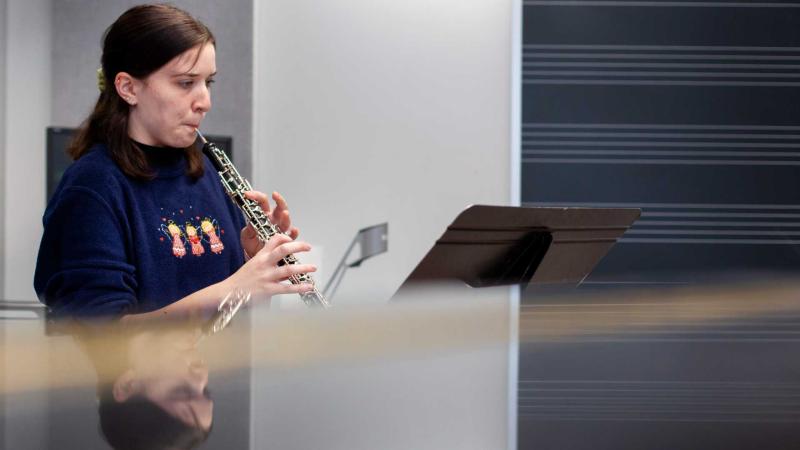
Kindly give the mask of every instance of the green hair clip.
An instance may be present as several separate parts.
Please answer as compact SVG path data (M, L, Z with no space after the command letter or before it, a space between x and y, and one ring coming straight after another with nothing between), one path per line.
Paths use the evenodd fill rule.
M105 91L106 87L106 80L105 75L102 68L98 68L96 72L97 78L97 86L100 92L101 92Z

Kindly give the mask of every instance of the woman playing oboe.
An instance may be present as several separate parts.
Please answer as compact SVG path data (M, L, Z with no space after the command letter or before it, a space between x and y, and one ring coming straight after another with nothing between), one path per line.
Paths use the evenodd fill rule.
M245 223L241 213L228 199L212 166L195 146L196 130L211 107L210 87L216 73L214 37L208 28L186 12L168 5L142 5L127 10L106 31L98 80L100 94L92 113L83 124L67 152L76 160L66 172L43 216L44 228L34 281L37 294L56 314L83 317L112 316L129 322L152 317L173 317L215 304L234 288L265 295L311 290L311 284L286 284L287 277L316 270L313 265L278 266L280 260L290 254L310 250L309 244L293 240L298 231L291 226L286 204L277 192L272 196L277 206L271 210L268 196L257 191L246 194L268 212L270 220L291 236L279 235L262 244L253 228Z

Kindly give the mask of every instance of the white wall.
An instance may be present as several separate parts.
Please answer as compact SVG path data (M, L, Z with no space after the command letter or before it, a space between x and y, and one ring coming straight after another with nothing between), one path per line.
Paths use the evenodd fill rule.
M454 0L426 1L352 0L345 2L321 2L309 0L266 0L255 3L253 185L262 191L279 190L288 198L294 223L301 228L301 237L323 251L300 260L321 261L320 284L324 284L358 228L389 221L389 252L347 273L334 303L383 302L388 299L457 214L469 204L507 204L514 199L512 181L512 35L519 41L519 27L512 31L513 20L520 20L518 0ZM485 361L479 383L505 387L507 412L504 418L506 442L492 448L516 447L516 338L517 304L512 296L509 315L512 343L503 360ZM251 420L257 424L269 419L269 401L260 400L256 388ZM253 426L254 442L269 439L261 428ZM485 417L484 425L498 417Z
M0 215L3 220L2 251L4 275L3 298L35 301L32 285L32 275L41 234L41 217L45 200L44 162L45 150L45 126L50 122L50 16L51 0L5 0L4 28L5 64L1 65L5 80L0 86L4 91L0 96L1 114L0 153L2 176L1 201L4 213ZM7 398L4 407L3 437L0 441L5 448L43 448L47 436L41 431L47 429L46 394L33 393L24 397Z
M47 0L6 0L6 14L5 115L3 136L5 163L3 168L4 222L3 238L4 242L3 254L5 279L3 297L7 299L26 300L36 300L32 284L32 276L41 235L41 218L45 203L45 128L51 121L51 92L50 85L51 63L51 2Z
M352 0L345 2L321 2L309 0L269 0L257 3L255 33L254 186L262 190L278 190L286 196L301 236L322 250L323 283L359 227L389 221L389 253L369 261L362 267L348 272L337 295L337 302L386 301L451 221L466 206L472 203L509 204L511 9L511 0L456 0L426 1Z

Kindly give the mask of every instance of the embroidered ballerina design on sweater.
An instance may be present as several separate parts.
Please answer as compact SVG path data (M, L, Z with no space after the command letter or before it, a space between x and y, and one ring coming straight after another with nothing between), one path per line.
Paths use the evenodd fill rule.
M198 229L190 223L188 221L185 226L187 238L191 245L192 254L196 256L201 256L205 251L203 246L201 242L201 237L198 233Z
M208 236L210 243L211 251L216 254L220 254L224 250L224 246L219 238L216 233L216 228L212 220L207 217L202 220L200 225L203 232Z
M208 216L203 217L199 215L195 215L185 209L180 209L170 214L177 219L168 219L162 216L159 231L164 235L159 238L162 242L166 241L170 242L172 254L179 259L187 254L187 242L190 247L192 255L199 257L207 253L203 242L208 243L212 252L217 255L222 253L225 247L220 237L224 232L215 219ZM184 220L185 225L181 226L176 224L174 220Z

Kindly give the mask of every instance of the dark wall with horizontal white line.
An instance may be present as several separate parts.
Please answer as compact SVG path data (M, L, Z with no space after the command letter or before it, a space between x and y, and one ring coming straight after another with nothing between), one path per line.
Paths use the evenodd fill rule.
M751 2L565 1L524 1L522 75L522 200L524 205L623 206L643 208L642 216L587 280L587 284L660 283L690 283L717 276L748 271L786 273L800 270L800 75L800 4Z
M570 334L554 339L520 339L518 406L518 448L622 449L769 448L797 447L800 435L793 426L798 408L796 393L781 389L797 389L796 313L758 314L726 320L724 313L692 321L687 311L671 315L664 310L665 302L650 290L653 286L740 279L744 275L800 273L800 11L800 3L781 2L667 1L533 1L523 1L521 200L527 206L641 207L642 215L584 282L585 288L636 287L624 295L601 297L574 295L567 301L525 293L519 329L547 328L549 323L571 323ZM761 293L739 295L749 309L770 298ZM703 310L702 295L694 298L686 310ZM676 293L673 303L696 289L689 285ZM612 326L580 325L589 319ZM729 312L728 301L715 306Z

